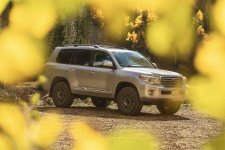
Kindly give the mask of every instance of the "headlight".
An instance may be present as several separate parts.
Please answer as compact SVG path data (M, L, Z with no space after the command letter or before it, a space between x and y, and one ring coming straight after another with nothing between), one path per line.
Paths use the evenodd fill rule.
M139 75L139 78L144 81L150 84L161 84L161 82L160 77L153 76L143 75Z

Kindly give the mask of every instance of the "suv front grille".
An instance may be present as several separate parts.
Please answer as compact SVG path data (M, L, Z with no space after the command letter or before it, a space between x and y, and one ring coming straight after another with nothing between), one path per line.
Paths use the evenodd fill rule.
M182 77L162 77L161 80L162 85L167 88L180 87L182 86L183 82L183 81Z

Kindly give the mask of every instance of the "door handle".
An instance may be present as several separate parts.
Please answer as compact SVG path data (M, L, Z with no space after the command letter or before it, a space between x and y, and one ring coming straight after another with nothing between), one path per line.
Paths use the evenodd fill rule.
M66 71L68 72L75 71L75 69L67 69Z
M95 72L93 71L90 72L91 75L95 75Z

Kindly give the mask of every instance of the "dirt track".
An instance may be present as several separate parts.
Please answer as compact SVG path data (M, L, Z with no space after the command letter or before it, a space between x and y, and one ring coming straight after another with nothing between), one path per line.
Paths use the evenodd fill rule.
M184 105L180 111L176 115L172 116L164 116L159 114L154 106L149 107L145 106L142 112L139 116L127 116L121 115L118 111L115 106L111 106L106 109L98 109L90 105L85 104L82 106L75 106L71 108L67 109L63 109L51 107L41 107L36 109L44 116L50 113L56 113L60 111L59 115L63 118L65 126L61 135L57 142L52 148L60 150L63 149L69 149L72 147L73 141L71 136L68 132L68 126L71 122L81 120L88 122L92 127L101 133L106 135L112 133L114 130L127 128L136 129L143 129L150 133L154 134L160 140L161 144L161 148L166 150L183 149L188 149L192 150L201 148L203 144L207 142L214 137L220 133L223 129L223 125L217 121L209 118L204 117L192 109L190 106Z

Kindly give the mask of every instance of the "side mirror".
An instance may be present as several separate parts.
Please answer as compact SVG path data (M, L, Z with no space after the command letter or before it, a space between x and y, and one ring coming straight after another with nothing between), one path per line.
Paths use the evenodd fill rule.
M109 68L113 68L113 63L111 61L105 60L102 62L102 66L105 67Z
M155 68L159 68L158 67L156 63L152 63L152 64Z

